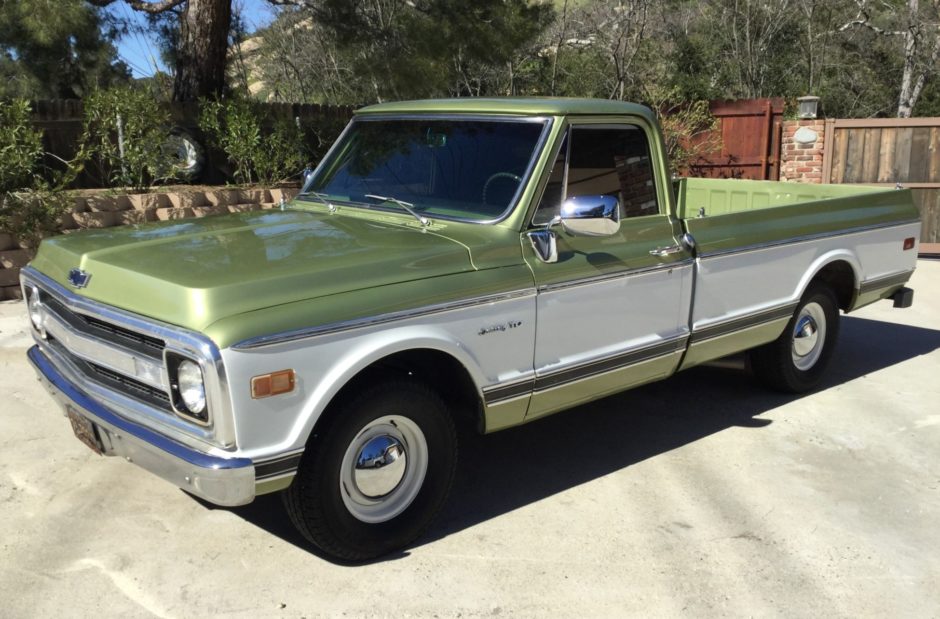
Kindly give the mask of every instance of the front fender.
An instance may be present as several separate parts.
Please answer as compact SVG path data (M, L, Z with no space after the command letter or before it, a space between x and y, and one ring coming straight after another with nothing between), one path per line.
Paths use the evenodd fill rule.
M390 324L352 329L261 348L245 349L226 348L222 352L232 396L238 450L256 459L303 448L317 422L341 389L360 373L388 356L410 350L429 349L449 355L464 367L479 393L487 386L530 378L533 374L532 363L535 338L535 292L529 295ZM292 393L260 399L251 399L249 382L253 376L291 368L295 373L295 389Z

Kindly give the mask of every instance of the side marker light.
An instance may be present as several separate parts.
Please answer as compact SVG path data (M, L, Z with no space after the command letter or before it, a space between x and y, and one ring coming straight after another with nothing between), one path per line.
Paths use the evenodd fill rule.
M253 377L251 380L251 394L253 399L258 399L288 393L294 390L295 384L295 374L293 370L289 369Z

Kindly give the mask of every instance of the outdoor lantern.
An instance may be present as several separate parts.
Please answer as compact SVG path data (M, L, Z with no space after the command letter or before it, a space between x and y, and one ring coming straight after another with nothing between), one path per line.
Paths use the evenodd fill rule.
M797 98L799 105L799 119L813 119L817 118L818 106L820 97L816 96L805 96Z

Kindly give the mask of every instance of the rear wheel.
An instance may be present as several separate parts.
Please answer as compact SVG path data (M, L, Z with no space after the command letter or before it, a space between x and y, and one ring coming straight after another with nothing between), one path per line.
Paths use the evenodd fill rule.
M315 432L308 445L296 477L282 497L291 520L302 535L326 553L339 559L357 561L372 559L407 545L424 533L443 504L452 483L456 464L456 435L453 421L439 395L418 382L403 380L376 384L338 406Z
M765 385L776 390L792 393L802 393L813 389L818 386L829 363L837 340L839 328L839 318L837 301L831 289L821 284L813 284L806 292L783 333L775 341L752 350L750 356L751 366L757 378Z

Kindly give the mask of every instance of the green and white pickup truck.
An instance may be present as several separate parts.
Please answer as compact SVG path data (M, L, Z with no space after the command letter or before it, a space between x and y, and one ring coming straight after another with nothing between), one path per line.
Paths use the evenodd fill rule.
M839 315L883 298L908 307L914 293L904 286L915 268L920 222L909 191L733 180L671 180L654 114L642 106L611 101L566 99L462 99L390 103L361 108L295 200L275 210L85 232L46 240L21 278L36 344L28 353L42 380L64 408L76 435L98 453L123 457L216 505L244 505L260 494L279 491L298 531L329 555L360 561L408 544L425 531L449 493L457 460L457 427L464 423L480 432L495 432L745 350L756 378L773 388L799 393L818 386L836 343Z

